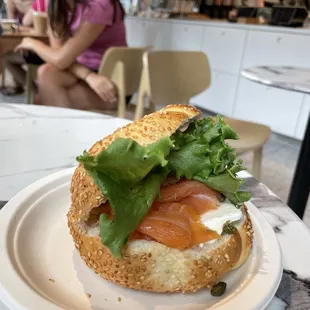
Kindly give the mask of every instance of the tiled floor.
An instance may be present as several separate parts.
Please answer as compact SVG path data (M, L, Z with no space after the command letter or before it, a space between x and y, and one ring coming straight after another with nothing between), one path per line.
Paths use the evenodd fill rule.
M291 183L300 147L300 142L296 140L272 133L270 140L266 144L264 148L264 153L262 166L261 181L264 183L284 201L286 201ZM0 102L13 103L24 103L24 96L6 97L0 94ZM252 155L253 154L249 153L241 156L244 161L244 164L251 173ZM306 213L304 219L304 221L310 229L310 199L309 199Z

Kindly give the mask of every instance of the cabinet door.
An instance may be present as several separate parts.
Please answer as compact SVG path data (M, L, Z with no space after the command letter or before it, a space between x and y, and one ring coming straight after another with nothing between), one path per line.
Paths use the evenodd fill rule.
M126 19L125 23L126 27L126 33L128 46L134 47L138 47L150 45L154 44L156 36L155 36L154 32L151 31L151 25L149 21L145 19L139 18L130 17Z
M174 50L192 50L196 51L197 50L201 50L202 46L203 38L203 26L193 25L188 24L179 22L181 23L174 22L172 25L171 42L173 51Z
M241 29L235 29L221 28L205 26L203 47L203 51L207 54L210 62L210 66L216 70L233 74L238 76L241 65L242 56L245 40L246 31Z
M257 31L249 31L249 33L245 48L243 68L247 68L252 66L267 65L303 66L302 67L310 65L310 40L309 36L292 34L287 34L267 32Z
M160 20L158 21L154 21L150 22L150 24L149 33L152 38L154 38L153 47L153 49L158 50L171 50L172 48L172 38L171 40L172 34L172 23L169 21L164 21Z
M127 38L127 42L129 46L134 47L139 47L143 46L152 45L154 49L172 49L171 37L172 27L171 22L161 21L154 21L136 17L127 17L125 21Z
M241 78L237 92L238 96L234 107L233 117L268 125L274 131L278 133L293 137L296 124L297 124L299 112L301 108L303 94L299 93L266 86L249 81L245 79Z
M236 87L237 85L237 77L224 73L220 73L213 70L212 73L211 85L210 88L201 94L193 98L192 98L191 102L196 105L204 109L227 116L231 116L232 114L233 105Z
M305 96L303 102L302 107L300 111L299 116L296 127L295 132L295 138L302 140L304 137L305 131L309 117L310 117L310 96L308 95L303 95Z

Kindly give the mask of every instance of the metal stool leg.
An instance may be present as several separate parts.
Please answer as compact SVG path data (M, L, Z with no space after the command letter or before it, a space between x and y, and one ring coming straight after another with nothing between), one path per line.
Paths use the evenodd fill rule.
M310 116L309 116L305 134L301 147L300 153L291 187L291 188L288 200L288 204L291 209L302 219L303 217L309 195L310 187Z

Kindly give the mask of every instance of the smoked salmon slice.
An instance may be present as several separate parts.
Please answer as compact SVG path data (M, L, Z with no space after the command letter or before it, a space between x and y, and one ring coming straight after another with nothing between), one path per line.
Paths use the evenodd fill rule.
M199 215L197 213L194 208L193 208L189 205L183 204L185 203L174 202L172 203L167 203L159 204L158 206L158 210L162 212L166 212L176 214L182 215L193 221L198 222L200 219Z
M173 202L180 201L185 198L195 195L199 195L200 198L205 197L205 201L207 199L216 206L219 205L221 194L218 192L210 188L204 184L196 181L190 180L184 180L180 181L180 182L162 187L160 194L160 198L159 201L163 203L168 202Z
M216 209L218 206L220 202L216 196L201 194L196 194L182 199L180 202L181 203L192 206L199 215L200 215L209 211L212 209Z
M190 205L184 204L182 199L182 202L171 203L167 203L163 204L158 207L159 211L167 213L180 214L187 217L190 221L191 228L192 232L191 237L192 235L192 245L197 245L211 240L220 238L220 235L213 231L206 229L200 222L200 217L195 208Z
M164 244L169 247L173 248L184 249L189 247L192 243L191 236L191 226L188 218L184 216L176 214L164 212L156 211L150 211L147 215L137 228L138 231L149 236L159 242Z
M129 240L143 240L156 241L172 248L176 248L182 250L212 240L222 237L214 231L208 230L200 221L200 215L207 212L211 209L215 209L219 205L221 197L220 193L199 182L190 180L183 180L179 181L174 177L169 177L161 187L160 196L159 200L155 200L147 214L136 229L131 235ZM114 216L113 211L107 201L106 203L96 208L93 215L98 215L102 213L107 214L109 219L113 220Z

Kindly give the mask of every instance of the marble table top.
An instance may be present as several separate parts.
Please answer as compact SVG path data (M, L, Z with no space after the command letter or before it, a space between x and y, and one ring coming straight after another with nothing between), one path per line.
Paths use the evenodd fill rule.
M14 195L29 184L51 173L76 165L75 157L83 150L89 148L91 144L110 133L119 127L125 125L128 121L93 113L63 109L33 106L20 105L0 104L0 208ZM262 213L273 227L281 246L283 257L284 272L282 281L276 295L266 309L271 310L289 309L310 310L310 231L303 223L277 196L247 173L245 173L246 185L252 194L252 202ZM8 310L5 306L0 302L0 310Z
M253 81L274 87L306 93L310 93L310 68L303 68L283 66L259 66L245 69L242 71L242 75L246 78Z

